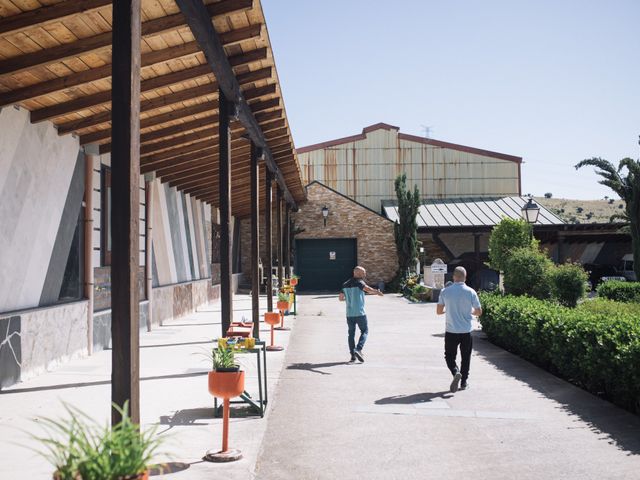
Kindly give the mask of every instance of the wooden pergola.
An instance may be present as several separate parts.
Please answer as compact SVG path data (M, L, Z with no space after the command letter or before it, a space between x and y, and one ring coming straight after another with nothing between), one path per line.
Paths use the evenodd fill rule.
M280 279L283 275L283 251L285 232L281 221L305 196L260 0L0 0L0 107L17 104L30 111L32 123L51 121L61 135L76 134L81 144L111 155L112 173L112 400L121 406L128 399L133 419L139 420L138 307L138 214L140 173L154 173L162 181L219 209L220 225L222 330L224 334L232 318L230 216L251 217L253 273L253 321L258 333L258 227L259 205L266 219L267 258L271 259L272 188L275 182ZM267 296L271 311L271 296Z

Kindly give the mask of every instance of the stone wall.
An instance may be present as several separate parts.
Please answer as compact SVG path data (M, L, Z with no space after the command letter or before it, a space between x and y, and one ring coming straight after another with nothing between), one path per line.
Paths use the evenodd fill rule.
M14 312L0 319L0 327L2 334L0 341L0 387L4 387L37 375L75 357L87 355L87 312L88 304L85 300L57 306Z
M307 187L308 201L301 205L299 211L293 215L296 226L301 228L305 231L297 235L295 239L310 239L353 238L357 239L357 262L367 270L367 281L371 284L375 284L380 281L389 282L394 276L397 269L397 259L394 236L394 226L393 222L315 181ZM329 210L326 227L323 222L322 209L325 205Z

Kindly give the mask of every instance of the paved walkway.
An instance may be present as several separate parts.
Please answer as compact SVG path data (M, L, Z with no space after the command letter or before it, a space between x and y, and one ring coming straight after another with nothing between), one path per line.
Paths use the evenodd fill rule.
M141 334L141 419L144 428L157 427L159 435L166 439L160 451L171 452L169 456L156 459L173 461L175 467L187 469L161 477L175 480L222 478L233 480L245 480L253 477L253 473L267 421L234 406L230 429L230 446L241 448L245 459L233 464L213 464L202 461L202 457L208 449L219 449L221 445L221 420L213 416L213 400L207 390L207 373L211 365L201 354L211 348L213 338L217 338L221 331L219 305L212 305L196 313L155 328L154 332ZM101 423L107 424L110 412L110 351L103 351L89 358L74 360L55 370L1 392L0 397L0 480L37 479L50 479L52 471L46 461L18 444L34 445L25 432L42 434L35 420L39 417L64 418L63 402L76 406ZM268 352L269 396L274 393L284 358L285 352ZM247 390L257 397L255 362L253 355L240 357L246 373ZM237 295L234 302L235 320L251 316L250 296ZM277 332L276 341L282 345L287 345L290 332ZM261 333L263 338L268 338L266 326ZM287 324L294 324L293 317L287 317ZM266 298L261 298L261 304L266 305Z
M343 317L344 306L331 296L304 297L290 344L257 467L257 478L266 479L458 479L640 479L640 419L579 389L490 344L476 331L469 389L452 395L448 391L450 377L443 360L443 318L436 317L434 304L409 304L403 299L388 295L383 298L367 297L370 328L365 364L347 365L346 323Z

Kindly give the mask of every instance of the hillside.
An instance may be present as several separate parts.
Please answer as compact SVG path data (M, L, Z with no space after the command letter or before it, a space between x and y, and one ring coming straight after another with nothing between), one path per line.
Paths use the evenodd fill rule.
M624 202L616 199L602 200L575 200L559 198L554 198L534 197L537 202L545 207L568 223L609 223L611 216L617 213L623 213L624 206Z

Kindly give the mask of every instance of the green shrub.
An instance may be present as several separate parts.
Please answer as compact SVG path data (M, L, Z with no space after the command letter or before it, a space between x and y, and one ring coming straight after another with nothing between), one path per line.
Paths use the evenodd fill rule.
M609 299L622 302L636 302L640 303L640 282L608 281L607 281L600 284L596 290L599 296Z
M432 290L426 286L418 284L419 285L415 285L411 288L411 292L408 299L419 302L424 302L431 301L432 297Z
M536 242L532 238L531 232L532 226L522 219L518 220L504 218L492 229L489 241L489 261L488 263L491 268L498 271L504 271L507 260L514 249L536 245Z
M552 261L543 253L536 249L529 247L523 247L511 251L504 265L504 286L506 293L514 295L527 295L541 299L548 299L551 295L551 284L550 271L553 266Z
M612 312L629 314L630 315L635 315L640 323L640 303L628 302L619 302L603 298L594 298L592 299L581 303L577 308L591 313L596 313L609 315Z
M549 271L553 296L560 304L570 307L575 307L578 301L585 297L587 288L588 275L580 264L574 263L567 263L562 265L552 267Z
M480 294L484 312L480 319L483 329L492 342L537 364L563 377L596 394L601 395L633 412L640 413L640 324L637 314L620 309L617 302L593 304L590 300L574 310L554 303L525 297L502 296L498 294Z

